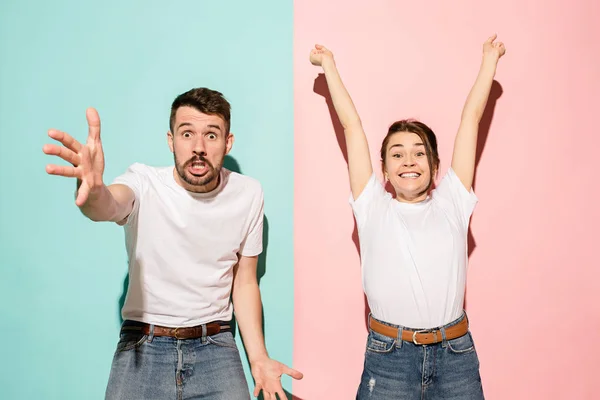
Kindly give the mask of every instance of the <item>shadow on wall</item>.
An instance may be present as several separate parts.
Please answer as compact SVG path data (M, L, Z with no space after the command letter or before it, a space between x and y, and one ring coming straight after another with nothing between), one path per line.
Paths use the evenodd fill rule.
M320 73L314 82L313 91L317 94L323 96L326 102L337 141L346 164L348 163L348 159L347 148L344 135L344 130L335 110L331 96L326 82L325 75ZM360 251L357 227L355 219L354 219L354 226L352 235L352 239L359 257L360 257ZM364 312L364 316L365 328L368 329L368 318L370 311L366 296L363 293L365 311Z
M303 400L303 399L297 396L293 395L290 393L286 391L285 390L286 397L287 395L288 400Z
M481 121L480 121L478 138L476 156L476 164L474 177L472 186L474 191L476 191L477 175L477 168L481 159L489 133L497 100L501 97L503 90L500 84L494 80L492 86L489 98ZM469 258L476 247L476 242L472 234L471 229L469 229L468 243L469 253Z
M497 101L501 96L503 92L502 86L494 79L491 89L487 104L483 115L479 125L479 129L476 154L475 167L475 172L472 186L475 193L476 193L477 172L477 168L480 162L490 130ZM468 235L468 257L470 258L476 247L476 241L473 235L471 226L469 226ZM467 312L467 295L468 287L466 287L465 294L464 307Z
M118 317L120 324L120 326L123 322L121 311L125 303L126 298L129 285L129 273L127 273L124 279L123 284L122 293L119 300L117 314L118 312Z
M286 396L287 400L303 400L303 399L297 396L290 393L286 390L284 388L284 392ZM264 400L264 398L262 392L261 393L257 399L260 400ZM281 399L279 400L283 400L285 399Z
M486 143L493 117L495 106L503 91L501 85L496 81L493 82L490 94L479 128L476 157L476 167L473 184L474 191L476 187L477 169ZM346 163L348 162L348 157L344 134L344 130L335 110L327 84L324 74L320 73L314 82L313 91L317 94L323 96L326 102L335 134L342 154ZM476 247L476 243L471 228L469 228L468 235L468 255L470 257ZM352 239L360 258L360 252L356 221L354 221L354 227L352 235ZM365 312L364 310L365 322L365 326L368 330L368 318L370 311L366 296L364 296ZM394 196L394 191L388 183L386 189ZM465 310L467 307L465 295Z
M284 388L284 392L287 400L303 400L303 399L297 396L290 393L286 390ZM264 400L264 398L262 392L261 393L257 398L259 400ZM283 400L285 399L281 399L279 400Z

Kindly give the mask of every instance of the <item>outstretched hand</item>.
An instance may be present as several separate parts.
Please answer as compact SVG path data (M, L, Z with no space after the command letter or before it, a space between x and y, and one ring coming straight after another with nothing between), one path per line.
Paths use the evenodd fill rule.
M48 131L48 136L62 144L62 146L51 144L47 144L43 146L43 153L50 155L57 156L70 163L73 166L63 166L52 164L46 165L46 173L53 175L57 175L67 177L74 177L78 179L78 190L76 200L76 205L80 207L86 202L90 194L95 190L103 186L104 158L101 140L100 139L100 119L96 110L90 107L86 112L86 117L88 124L88 135L86 144L83 145L67 133L58 130L52 129Z
M483 48L484 56L493 57L496 61L505 54L506 50L503 42L495 42L496 38L497 38L497 34L495 34L489 38L484 42Z
M310 54L309 59L312 64L316 66L323 66L323 60L327 58L333 60L333 56L332 52L325 47L319 44L316 44L314 49L311 50Z
M295 379L303 379L303 374L275 360L266 357L265 359L253 362L251 365L251 372L255 381L255 385L254 396L257 397L262 389L264 400L276 400L276 394L278 395L280 400L286 400L287 398L281 384L281 377L284 373Z

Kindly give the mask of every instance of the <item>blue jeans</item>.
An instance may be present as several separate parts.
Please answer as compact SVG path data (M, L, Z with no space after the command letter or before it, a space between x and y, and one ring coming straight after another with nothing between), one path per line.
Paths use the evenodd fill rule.
M171 337L154 337L137 332L121 334L114 357L106 393L106 400L150 400L154 399L167 400L199 399L222 400L249 400L250 396L237 345L231 332L222 332L215 335L196 339L179 340Z
M390 400L397 399L436 399L479 400L484 398L479 369L479 363L473 340L470 331L461 337L430 345L419 345L396 338L391 338L369 330L363 373L357 395L358 400L369 399L373 400L382 399ZM466 317L463 313L462 317L442 328L446 328L459 322ZM403 327L379 321L387 325L399 328ZM401 337L401 328L398 335Z

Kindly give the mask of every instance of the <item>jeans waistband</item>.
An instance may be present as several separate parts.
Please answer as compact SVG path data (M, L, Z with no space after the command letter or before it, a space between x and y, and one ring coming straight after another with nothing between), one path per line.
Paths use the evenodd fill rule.
M215 335L222 332L232 331L230 322L220 321L215 321L191 327L167 327L130 320L125 320L122 325L121 329L121 333L140 332L146 335L155 336L163 336L172 337L178 339L195 339Z
M436 328L420 329L407 328L399 325L396 325L381 321L369 315L369 328L373 331L385 336L399 340L412 342L416 345L424 345L435 344L463 336L468 332L469 326L468 319L464 310L461 317L445 325Z

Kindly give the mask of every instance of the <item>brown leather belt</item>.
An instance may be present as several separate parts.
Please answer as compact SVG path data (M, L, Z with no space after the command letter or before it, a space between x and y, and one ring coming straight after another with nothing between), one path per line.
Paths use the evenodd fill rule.
M176 328L154 325L153 334L155 336L163 336L172 337L178 339L195 339L203 337L203 326L201 325L190 327L178 327ZM135 332L140 332L145 335L150 335L151 329L150 324L129 320L124 322L120 333ZM204 324L205 328L204 336L211 336L223 332L231 331L231 326L229 323L221 321L218 321Z
M402 328L402 340L405 341L412 342L417 345L428 345L442 342L443 338L440 329L433 329L413 330ZM466 315L458 324L445 328L445 332L446 340L454 339L463 336L468 332L469 325ZM398 328L393 327L383 324L371 317L369 323L370 328L375 332L391 338L398 338Z

